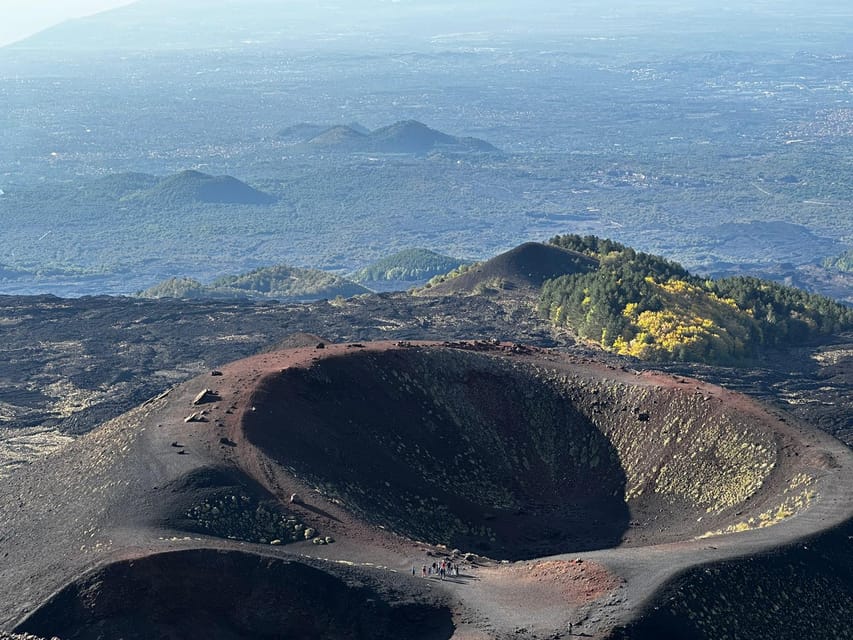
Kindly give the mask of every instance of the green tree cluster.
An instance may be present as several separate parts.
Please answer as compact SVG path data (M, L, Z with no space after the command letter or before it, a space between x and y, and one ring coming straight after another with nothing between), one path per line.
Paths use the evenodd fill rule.
M408 248L382 259L356 272L352 277L353 281L366 283L393 280L401 280L405 281L426 279L437 275L444 274L467 262L440 254L427 249L417 248Z
M823 262L823 266L828 269L832 269L847 273L853 272L853 249L850 249L837 256L825 258Z
M579 335L619 353L655 360L673 359L719 363L738 363L753 357L766 347L781 347L815 340L838 331L853 329L853 310L827 298L775 283L749 277L738 277L715 280L693 276L678 264L657 256L643 253L612 241L591 236L567 235L551 239L553 244L595 257L599 262L598 269L587 273L566 275L546 282L541 292L538 310L557 326L569 327Z

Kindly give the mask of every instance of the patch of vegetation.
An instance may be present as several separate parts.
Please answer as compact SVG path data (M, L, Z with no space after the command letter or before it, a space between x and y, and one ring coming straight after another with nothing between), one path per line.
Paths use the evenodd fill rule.
M421 280L446 273L463 265L465 261L440 254L430 250L421 248L405 249L378 261L356 272L351 278L357 282L374 282L394 280L412 281Z
M832 269L847 273L853 273L853 249L850 249L837 256L824 258L823 266L828 269Z
M444 274L437 275L431 278L424 286L427 289L460 276L467 272L471 269L481 265L483 262L477 262L473 263L460 264L458 267Z
M348 297L369 292L365 288L339 276L315 269L304 269L282 265L260 268L244 274L221 277L215 280L209 285L205 285L191 278L170 278L157 285L138 293L138 296L146 298L205 298L234 299L247 298L256 299L311 300L341 296Z
M822 296L751 277L736 277L713 280L693 276L678 264L657 256L639 252L618 243L592 236L583 237L571 235L552 238L553 244L589 255L600 260L598 269L588 273L567 275L545 282L538 309L557 326L564 326L612 351L645 359L695 361L717 363L738 363L753 357L766 347L782 347L816 340L823 336L853 328L853 310Z

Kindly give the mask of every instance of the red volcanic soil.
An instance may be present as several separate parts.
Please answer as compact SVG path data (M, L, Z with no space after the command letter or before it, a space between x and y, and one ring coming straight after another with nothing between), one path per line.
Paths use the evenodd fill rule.
M283 637L292 637L563 638L569 622L589 637L602 637L641 614L652 596L675 575L696 565L761 553L850 520L851 453L832 439L799 426L740 395L684 378L631 372L539 350L495 343L307 345L248 358L178 387L14 475L14 485L0 488L4 556L0 566L0 627L64 637ZM446 559L461 567L460 577L421 576L421 566Z

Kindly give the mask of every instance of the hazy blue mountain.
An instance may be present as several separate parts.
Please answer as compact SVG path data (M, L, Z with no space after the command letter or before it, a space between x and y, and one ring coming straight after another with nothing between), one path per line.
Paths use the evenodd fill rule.
M349 126L340 125L329 128L308 140L307 144L313 147L335 149L335 150L358 151L366 150L369 140L369 136L359 132Z
M275 197L258 190L231 176L213 176L193 170L186 170L174 175L164 178L148 189L134 193L133 198L143 200L151 204L167 206L181 206L199 203L239 204L259 205L275 202Z
M317 131L318 125L301 124L286 128L279 134L280 138L308 150L322 149L328 151L349 152L427 154L434 151L494 153L499 150L486 141L472 137L458 137L433 129L422 123L414 120L404 120L375 130L371 132L358 125L336 125Z
M406 120L378 129L370 134L369 138L370 150L389 153L425 153L436 150L483 152L497 152L496 148L484 141L473 137L457 137L432 129L417 121L411 120Z
M522 4L511 0L490 0L486 11L481 3L452 0L214 0L141 0L132 5L57 25L13 46L29 48L102 50L121 49L177 49L242 46L262 44L289 47L373 49L404 45L409 49L428 43L464 40L484 40L507 36L526 38L534 34L596 33L607 36L648 32L691 33L724 33L753 30L788 31L813 27L843 29L843 18L850 18L850 6L838 0L826 0L819 11L801 0L736 4L724 9L700 0L655 0L632 4L621 0L581 1L533 0Z

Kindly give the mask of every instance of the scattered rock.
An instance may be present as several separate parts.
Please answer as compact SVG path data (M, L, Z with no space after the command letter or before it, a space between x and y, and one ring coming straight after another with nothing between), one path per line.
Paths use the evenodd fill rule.
M233 447L237 446L237 443L233 441L226 437L220 437L219 442L224 445Z
M203 422L207 422L207 418L203 414L199 412L195 412L184 418L184 423Z
M217 370L212 370L210 373L210 375L214 377L221 376L223 375L221 371Z
M292 493L290 497L290 503L295 504L303 504L303 502L299 494L295 493Z
M219 395L215 392L210 389L204 389L199 392L193 401L193 405L200 405L217 401L221 399Z
M306 540L314 537L315 533L316 533L314 528L309 527L304 530L304 537Z

